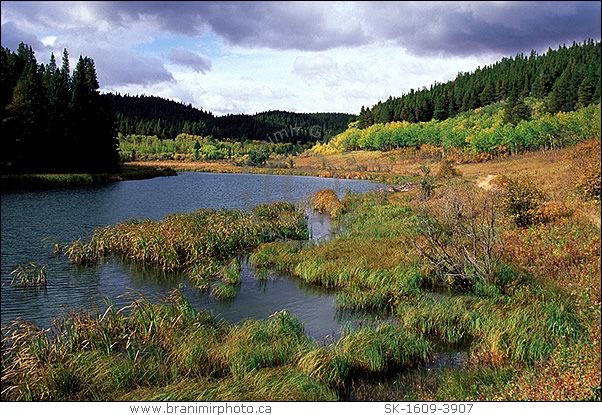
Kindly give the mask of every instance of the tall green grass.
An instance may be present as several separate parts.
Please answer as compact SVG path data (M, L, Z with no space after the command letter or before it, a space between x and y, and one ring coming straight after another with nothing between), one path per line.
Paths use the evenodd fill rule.
M554 350L569 341L575 340L584 333L584 326L573 306L559 294L545 289L526 287L512 297L503 297L492 298L463 295L458 295L436 301L426 297L400 305L396 312L405 328L452 343L472 342L471 351L474 358L489 362L510 362L530 365L549 357Z
M320 348L304 332L303 324L286 310L275 313L265 320L250 320L235 325L215 320L209 313L195 311L178 291L161 304L154 304L142 298L121 309L109 305L102 314L73 313L46 330L21 321L3 330L2 343L2 400L9 400L210 400L338 400L353 374L383 373L397 368L411 366L425 359L431 349L430 342L419 334L408 332L399 326L386 325L349 332L333 345Z

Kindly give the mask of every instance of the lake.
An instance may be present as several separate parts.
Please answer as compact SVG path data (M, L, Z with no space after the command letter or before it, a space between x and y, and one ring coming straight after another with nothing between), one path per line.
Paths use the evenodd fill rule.
M240 291L234 300L228 303L218 301L207 293L192 287L183 275L166 277L144 267L111 257L95 267L78 267L71 265L66 257L52 255L52 244L57 241L62 245L80 238L89 238L97 227L111 225L131 219L162 219L169 213L190 212L203 208L250 209L259 204L281 201L301 203L317 190L328 188L335 190L340 197L346 192L365 192L383 185L364 181L296 176L197 173L187 172L174 177L159 177L146 180L121 182L95 186L33 191L4 192L1 196L1 324L5 325L18 317L46 327L55 319L72 310L104 309L107 300L120 307L143 295L156 302L175 288L180 289L196 309L210 310L216 317L235 322L250 318L265 318L273 313L286 308L302 320L308 335L321 340L336 338L344 325L356 325L368 317L338 313L336 309L333 292L276 273L267 280L255 280L253 268L243 260ZM31 262L48 265L48 286L44 288L21 288L9 286L12 270L18 265L25 265ZM312 213L309 219L310 232L315 239L329 236L329 219Z

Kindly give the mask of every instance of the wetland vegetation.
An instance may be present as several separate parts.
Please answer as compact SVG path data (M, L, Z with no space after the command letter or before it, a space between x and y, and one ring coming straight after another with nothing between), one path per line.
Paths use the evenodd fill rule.
M250 262L260 269L280 270L309 283L336 289L337 308L369 311L390 315L388 322L347 330L338 340L326 346L305 335L302 322L285 310L265 319L232 324L217 320L206 312L194 310L177 290L163 305L141 299L119 310L110 305L103 313L75 313L46 330L24 323L15 324L3 336L3 399L227 400L340 400L345 398L400 400L600 400L600 229L588 219L586 197L563 174L552 173L551 179L574 186L554 195L541 190L542 178L505 174L487 191L460 173L436 178L431 196L426 201L419 184L406 191L378 191L341 197L324 190L309 198L314 208L331 213L337 231L330 241L308 241L303 215L290 204L263 205L247 214L231 211L202 211L191 214L170 216L159 222L134 222L98 230L89 242L77 242L66 251L82 262L113 252L162 268L186 270L196 279L194 264L220 264L203 268L201 282L219 278L213 288L215 296L235 296L239 267L234 255L244 249L251 250ZM421 370L439 351L461 347L465 354L463 365L428 372ZM534 188L543 195L538 205L520 205L521 198L529 198ZM600 141L584 145L594 158ZM530 219L529 224L516 219L517 211Z

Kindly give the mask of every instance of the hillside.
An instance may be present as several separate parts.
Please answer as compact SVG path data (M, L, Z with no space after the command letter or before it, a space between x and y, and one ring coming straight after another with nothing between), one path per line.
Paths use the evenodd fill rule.
M527 56L521 53L514 57L506 57L495 63L468 73L459 73L454 80L444 83L434 82L429 89L413 90L399 97L390 97L384 102L379 102L371 107L361 109L358 122L358 128L364 128L376 123L384 123L395 121L417 122L434 120L444 120L464 112L497 102L507 100L516 103L528 97L545 100L546 110L552 113L571 111L600 101L601 73L601 51L600 42L591 40L580 43L575 42L570 46L562 45L556 50L549 49L546 53L540 54L534 50Z
M350 122L356 119L354 115L339 113L296 113L284 111L271 111L258 113L253 115L235 114L216 116L210 112L163 98L151 96L133 96L108 93L104 95L110 100L116 118L118 131L124 135L134 134L151 136L155 135L161 139L174 139L178 134L183 133L204 136L210 135L217 139L230 139L235 141L256 140L290 143L301 143L323 141L345 130Z

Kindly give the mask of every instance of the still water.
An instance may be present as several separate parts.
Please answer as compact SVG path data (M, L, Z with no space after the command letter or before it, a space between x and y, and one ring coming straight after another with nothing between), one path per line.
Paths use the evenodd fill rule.
M224 303L191 286L183 275L160 279L153 271L111 257L95 267L74 267L65 257L52 255L52 242L65 244L80 238L89 238L95 228L134 219L161 219L170 213L189 212L202 208L249 209L259 204L280 201L302 203L315 191L326 188L333 189L341 196L347 191L365 192L382 185L363 181L293 176L193 173L181 173L175 177L161 177L138 181L129 181L88 187L1 193L1 324L6 324L19 317L43 326L49 326L54 319L74 310L103 309L107 300L119 306L143 295L156 302L175 288L180 289L195 308L209 310L219 318L235 322L250 318L265 318L276 311L287 309L303 321L306 333L317 339L324 340L338 336L342 326L358 324L362 317L340 314L336 311L333 292L308 285L284 275L273 274L267 281L254 278L254 269L243 262L242 281L239 293L233 301ZM18 265L25 265L31 262L48 265L48 286L44 288L19 288L9 286L12 270ZM328 218L312 215L309 221L310 230L314 239L328 236L329 228Z

